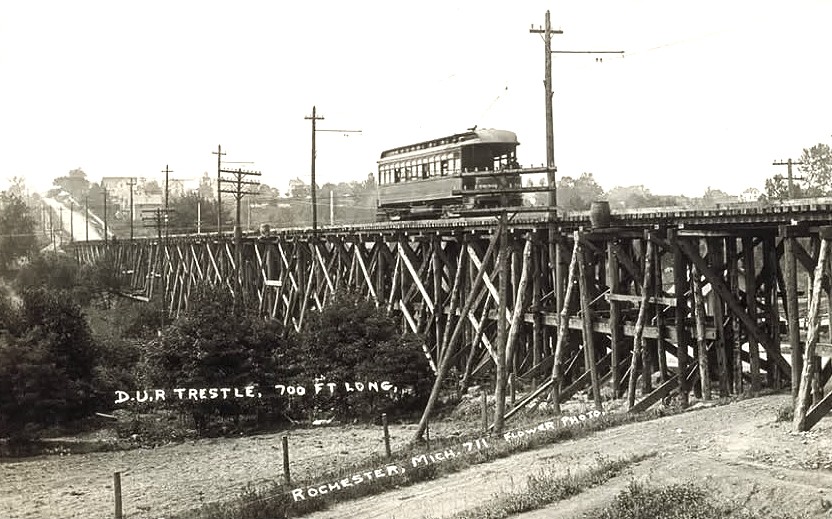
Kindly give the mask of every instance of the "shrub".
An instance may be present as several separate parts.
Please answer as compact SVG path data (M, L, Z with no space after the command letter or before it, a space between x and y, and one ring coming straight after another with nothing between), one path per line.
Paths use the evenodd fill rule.
M95 404L93 396L94 368L97 361L97 351L81 311L65 292L54 293L41 288L26 290L22 295L23 303L19 312L21 322L15 336L8 332L0 337L0 436L30 436L42 426L63 423L89 414Z
M428 364L420 345L421 339L414 335L400 333L398 323L370 301L352 292L339 292L321 313L311 314L298 340L302 347L303 355L296 356L293 374L307 381L314 379L337 383L334 396L325 391L313 401L317 409L327 408L343 418L373 416L383 411L388 413L403 412L422 407L428 396L432 382ZM345 383L376 381L386 381L409 392L392 395L376 392L347 392Z
M252 385L265 386L274 384L276 367L272 361L274 351L280 343L281 331L278 323L263 321L256 312L237 301L224 288L200 287L187 310L161 336L148 344L145 357L143 378L149 387L162 388L239 388ZM190 412L199 431L204 433L215 416L239 418L241 414L257 411L260 418L264 407L278 409L282 402L264 390L262 399L224 399L196 401L175 401L177 406Z

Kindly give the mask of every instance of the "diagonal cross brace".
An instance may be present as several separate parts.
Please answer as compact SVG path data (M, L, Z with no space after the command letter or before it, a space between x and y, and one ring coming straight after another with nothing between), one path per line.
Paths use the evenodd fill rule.
M695 249L686 241L678 239L677 244L682 251L705 277L722 300L726 302L730 311L741 320L748 331L766 350L768 358L774 360L778 368L785 374L790 374L791 367L777 350L773 339L760 330L756 321L750 317L741 304L734 296L721 277L717 276Z

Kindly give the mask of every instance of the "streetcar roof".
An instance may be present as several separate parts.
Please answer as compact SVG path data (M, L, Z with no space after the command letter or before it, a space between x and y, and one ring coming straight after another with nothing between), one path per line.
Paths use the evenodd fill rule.
M515 133L507 130L487 129L479 129L427 141L389 149L382 152L380 158L383 159L394 156L399 156L425 150L430 150L439 151L445 149L476 144L487 143L519 144Z

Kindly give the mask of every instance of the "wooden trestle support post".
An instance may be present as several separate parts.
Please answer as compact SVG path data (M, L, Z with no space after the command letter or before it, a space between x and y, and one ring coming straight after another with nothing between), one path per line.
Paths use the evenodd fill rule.
M402 321L403 330L423 337L422 350L437 378L414 439L421 438L448 374L459 373L461 386L494 385L499 401L507 395L515 405L495 417L496 432L504 420L549 396L555 414L577 391L585 391L599 410L604 394L619 399L625 392L631 413L675 396L687 407L692 388L708 399L712 390L722 396L790 385L795 404L795 429L808 430L832 408L832 397L822 391L832 374L832 346L827 324L832 286L827 265L831 228L778 220L769 224L687 227L666 220L660 225L631 225L597 230L566 222L481 224L437 226L385 226L317 232L286 231L254 236L186 236L117 242L76 242L71 245L79 262L111 262L120 276L123 295L156 302L174 317L188 309L199 284L223 286L237 297L247 298L265 316L282 321L287 329L300 330L311 314L331 303L339 289L352 289ZM800 335L801 312L808 312L806 336ZM788 363L781 353L781 343L791 355Z

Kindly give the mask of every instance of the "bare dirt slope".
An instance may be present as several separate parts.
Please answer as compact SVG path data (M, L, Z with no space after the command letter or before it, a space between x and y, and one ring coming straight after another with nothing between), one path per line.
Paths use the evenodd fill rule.
M271 479L282 479L283 467L280 433L235 439L210 439L150 449L63 456L44 456L22 460L0 462L0 519L17 519L112 518L114 509L113 472L122 470L123 510L128 519L155 519L198 506L203 502L219 501L235 497L250 483L256 486L269 486ZM312 469L334 468L350 459L358 460L384 451L381 427L347 426L289 431L292 476L300 478L308 475ZM406 426L390 426L394 446L409 439L410 432Z
M438 518L485 503L497 493L525 487L527 476L542 470L561 473L585 470L600 456L615 457L623 455L657 453L607 485L543 510L520 515L524 518L579 517L581 512L606 504L633 479L649 479L657 483L698 481L754 510L802 511L823 516L832 506L832 420L821 421L811 433L795 434L790 432L790 423L775 421L778 409L789 401L789 396L778 396L760 398L606 430L586 438L554 445L499 460L439 479L356 501L341 504L327 511L308 516L315 519L352 517L359 518L407 519Z
M599 457L656 452L653 456L604 486L543 511L528 514L522 517L570 517L607 502L634 477L651 477L657 481L702 480L728 496L747 501L750 508L795 507L823 514L832 504L832 417L821 421L811 433L791 434L789 423L775 421L777 410L789 401L788 395L754 399L603 431L583 439L550 446L487 463L439 479L335 506L330 510L307 516L317 518L437 518L487 502L496 493L524 487L528 475L541 471L584 470ZM154 519L210 501L236 496L249 482L260 486L283 473L279 434L247 438L210 440L135 451L44 457L0 463L0 517L12 519L112 518L112 471L123 470L124 514L130 519ZM292 472L300 478L314 467L332 466L383 451L380 429L371 427L348 427L291 431ZM407 440L413 429L396 425L392 431L394 444ZM434 432L443 434L440 423Z

